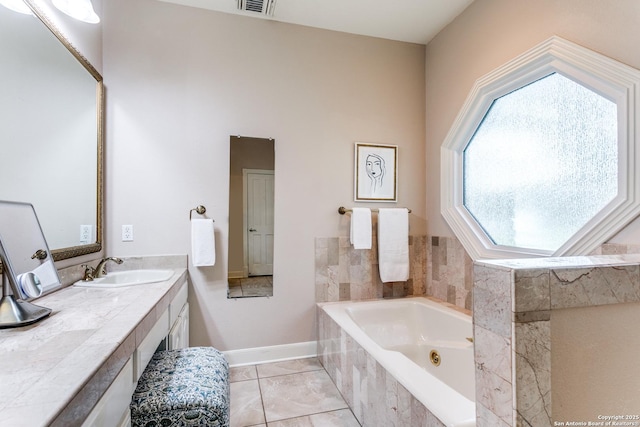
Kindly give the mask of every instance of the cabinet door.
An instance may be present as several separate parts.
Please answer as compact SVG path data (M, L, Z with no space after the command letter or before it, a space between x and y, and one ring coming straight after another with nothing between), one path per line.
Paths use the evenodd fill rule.
M127 412L125 416L122 421L117 427L131 427L131 420L130 411L127 411Z
M169 334L169 349L172 350L190 347L189 346L189 304L186 303L180 313Z
M131 357L116 378L96 405L83 424L82 427L117 427L130 425L130 413L129 406L135 385L133 379L133 363Z
M158 347L165 339L169 330L169 310L165 310L147 335L136 349L134 353L134 367L135 381L137 382Z

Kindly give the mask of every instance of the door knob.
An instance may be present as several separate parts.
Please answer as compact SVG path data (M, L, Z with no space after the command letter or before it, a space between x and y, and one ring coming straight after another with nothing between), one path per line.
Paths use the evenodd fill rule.
M253 228L250 228L249 230L250 232L254 232L257 230Z

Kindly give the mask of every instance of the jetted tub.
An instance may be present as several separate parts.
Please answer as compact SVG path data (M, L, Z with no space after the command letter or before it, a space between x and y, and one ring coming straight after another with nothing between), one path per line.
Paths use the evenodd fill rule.
M475 369L472 339L473 334L471 317L437 302L421 297L401 299L319 304L323 311L370 355L410 393L446 426L475 426Z

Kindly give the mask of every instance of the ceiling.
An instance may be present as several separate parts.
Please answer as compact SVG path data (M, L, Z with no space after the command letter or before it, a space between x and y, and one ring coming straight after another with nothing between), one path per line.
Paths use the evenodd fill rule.
M414 43L426 44L442 29L466 8L474 0L302 0L276 0L273 17L254 12L241 11L237 9L237 0L159 0L167 2L217 11L319 28Z

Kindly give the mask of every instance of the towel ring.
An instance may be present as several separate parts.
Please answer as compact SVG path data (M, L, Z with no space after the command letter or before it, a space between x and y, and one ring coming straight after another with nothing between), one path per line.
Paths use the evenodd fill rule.
M192 218L192 212L195 211L199 214L202 215L205 213L206 213L206 208L202 205L198 205L197 207L190 210L189 217L190 221Z

